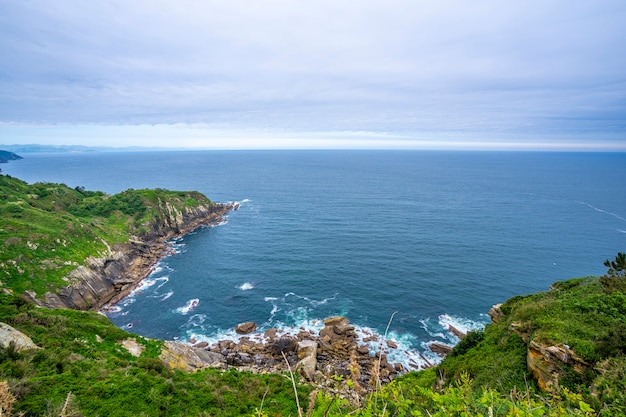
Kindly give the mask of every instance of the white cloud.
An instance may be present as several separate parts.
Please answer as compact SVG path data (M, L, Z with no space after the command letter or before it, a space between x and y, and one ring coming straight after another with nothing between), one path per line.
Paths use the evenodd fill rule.
M303 132L370 131L417 138L426 133L449 134L470 140L476 136L500 138L539 135L550 137L586 136L592 142L596 133L617 142L626 141L626 55L621 52L626 41L626 3L616 0L577 3L558 1L505 2L488 0L427 2L414 0L301 2L285 0L251 1L113 1L95 0L88 2L34 0L27 2L0 1L0 55L5 57L0 73L0 122L118 125L185 123L202 123L207 129L249 131Z

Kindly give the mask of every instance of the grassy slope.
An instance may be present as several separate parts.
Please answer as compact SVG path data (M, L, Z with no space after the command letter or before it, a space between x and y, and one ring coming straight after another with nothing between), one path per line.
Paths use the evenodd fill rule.
M176 192L164 190L131 190L112 196L99 192L92 192L81 189L72 189L60 184L40 183L29 185L17 179L0 175L0 286L22 294L25 290L33 290L40 295L66 285L62 278L89 256L96 256L106 250L107 246L126 241L132 235L142 235L150 232L149 225L165 215L163 202L168 202L178 208L211 203L206 197L196 192Z
M93 312L66 310L51 310L38 308L18 297L0 294L0 319L30 336L36 344L44 349L17 354L13 349L0 348L0 379L8 380L10 390L17 399L13 410L35 416L52 415L57 416L71 391L71 408L78 414L89 416L213 416L218 415L233 416L251 414L262 404L271 415L297 415L290 381L281 375L255 375L237 372L203 371L191 374L168 370L157 358L161 348L161 342L129 334L111 324L105 317ZM131 336L147 348L137 359L118 344ZM302 386L300 402L306 404L308 389Z

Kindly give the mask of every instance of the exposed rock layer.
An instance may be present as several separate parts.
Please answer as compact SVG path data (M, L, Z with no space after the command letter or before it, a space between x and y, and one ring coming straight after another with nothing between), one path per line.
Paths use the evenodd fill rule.
M142 236L132 238L126 243L109 248L105 256L88 258L84 265L79 266L67 276L69 285L54 293L49 292L39 299L35 293L27 292L26 295L38 304L50 308L67 308L83 310L92 309L100 309L107 304L116 302L125 296L143 279L148 276L156 262L171 250L171 246L167 244L168 240L181 236L201 226L217 224L222 221L222 216L233 206L213 203L180 210L168 203L161 203L163 216L149 225L149 232Z

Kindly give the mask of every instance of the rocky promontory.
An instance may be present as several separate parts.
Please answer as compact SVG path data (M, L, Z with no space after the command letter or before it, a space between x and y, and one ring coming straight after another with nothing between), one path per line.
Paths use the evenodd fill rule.
M30 299L40 305L50 308L92 309L97 310L110 303L115 303L125 296L152 272L154 265L171 250L170 240L184 235L199 227L219 224L223 219L223 215L233 208L231 204L208 203L193 207L179 208L168 202L161 202L159 206L163 215L155 218L149 225L145 234L138 236L133 236L125 243L109 246L102 256L92 256L86 259L84 263L69 273L66 278L68 285L54 292L47 292L42 298L31 292L25 292Z

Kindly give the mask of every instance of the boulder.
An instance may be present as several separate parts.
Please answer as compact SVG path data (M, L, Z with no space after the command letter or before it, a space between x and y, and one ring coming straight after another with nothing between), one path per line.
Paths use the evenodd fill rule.
M429 344L429 349L440 356L443 357L447 356L452 350L452 347L449 346L441 343L435 342L433 342Z
M270 328L265 331L264 336L267 339L273 339L277 337L277 329L275 328Z
M558 390L560 376L566 372L566 367L569 367L579 374L583 373L590 368L589 364L575 354L575 352L565 345L548 345L530 341L527 356L527 365L535 377L537 381L539 388L544 391L549 391Z
M502 303L494 305L493 305L489 311L488 310L488 314L492 322L495 323L499 322L503 317L504 319L504 314L502 310L501 309Z
M257 326L256 323L252 322L246 322L236 325L235 330L237 334L248 334L253 332L257 330Z
M124 347L131 355L135 357L139 357L145 350L145 346L141 345L133 338L129 338L119 343Z
M9 346L12 343L17 351L21 351L35 349L40 349L40 347L36 346L33 342L28 336L12 327L4 323L0 323L0 344L5 348Z
M267 349L269 353L280 358L282 357L281 352L287 354L288 352L292 352L296 350L298 343L296 339L292 337L282 337L277 339L276 339L269 343Z
M315 373L317 365L317 360L316 356L317 352L317 343L313 340L303 340L298 343L298 355L299 361L297 366L301 371L306 378L310 381L314 380Z
M465 334L467 333L463 332L452 325L449 325L448 329L450 333L454 334L457 338L462 339L467 335Z
M226 369L226 358L222 355L218 353L212 352L202 349L191 347L186 344L176 342L166 341L163 346L161 354L159 357L168 367L189 372L194 372L200 369L211 368Z

